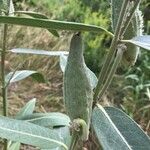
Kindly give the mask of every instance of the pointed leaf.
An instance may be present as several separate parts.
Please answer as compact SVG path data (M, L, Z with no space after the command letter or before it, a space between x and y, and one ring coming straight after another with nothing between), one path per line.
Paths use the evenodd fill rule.
M92 124L93 126L97 136L104 150L119 150L117 149L126 150L139 150L144 149L142 150L149 149L150 143L150 141L147 135L145 134L144 133L135 122L124 113L121 111L115 108L111 107L102 108L102 106L98 105L98 107L94 109L92 117Z
M49 127L64 126L69 126L70 120L68 116L64 114L60 113L56 113L52 112L53 113L36 113L29 115L23 116L21 119L29 122L32 123L36 124L40 126Z
M43 75L37 72L38 71L24 70L20 70L22 71L17 71L14 73L15 72L10 72L10 73L6 75L5 79L6 85L9 81L11 83L19 81L24 79L30 76L34 79L39 82L45 82Z
M126 140L128 143L132 148L132 150L146 150L150 149L150 139L144 132L138 124L130 117L122 111L116 108L112 107L105 107L105 110L115 125Z
M30 100L17 114L15 117L16 119L20 119L25 116L28 115L32 114L34 110L36 101L35 97L34 99ZM20 145L22 145L18 142L15 142L9 141L8 150L20 150Z
M28 115L31 115L33 112L35 108L36 99L34 98L28 102L17 114L15 117L17 119L22 119L20 118L24 117Z
M150 50L150 35L145 35L143 36L139 36L134 38L130 40L122 40L129 43L131 43L145 49Z
M96 87L98 80L96 76L86 65L85 63L86 72L90 81L91 87L92 85L92 89L94 89ZM60 67L63 73L64 73L66 65L67 65L67 58L68 56L61 55L60 58Z
M95 108L94 109L92 116L92 125L93 127L97 137L100 143L104 150L131 150L131 148L130 146L121 134L109 117L108 115L102 106L98 105L100 106Z
M17 48L10 50L10 51L14 53L30 54L42 55L51 56L55 56L66 55L69 53L66 51L53 51L39 50L34 49L22 48Z
M67 60L68 56L62 55L60 55L60 64L59 62L61 70L64 74L65 71L65 68L67 64Z
M113 36L113 34L105 29L105 28L93 25L84 24L82 23L70 22L54 20L44 19L28 18L14 17L4 16L0 16L0 23L11 24L27 26L43 28L49 29L64 30L82 31L87 31L100 33L98 32L105 32L111 36Z
M0 117L0 136L1 138L5 138L9 140L21 142L20 143L28 144L30 145L39 147L43 149L55 148L61 146L62 148L67 150L68 149L66 145L60 141L62 140L58 138L60 137L59 136L56 131L47 128L41 127L39 126L28 122L12 119L10 119L6 117Z
M14 16L14 10L15 12L13 1L12 0L8 1L10 2L9 9L9 16Z
M48 17L42 14L30 11L15 11L15 13L20 14L24 14L32 17L35 18L48 19ZM54 35L54 36L59 37L59 33L55 30L47 29L48 31Z

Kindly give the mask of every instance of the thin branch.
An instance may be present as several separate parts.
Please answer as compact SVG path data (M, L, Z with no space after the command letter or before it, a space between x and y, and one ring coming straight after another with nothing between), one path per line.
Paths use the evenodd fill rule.
M123 2L121 10L119 17L117 25L115 32L114 37L111 44L109 53L108 54L104 64L100 73L100 74L97 86L95 90L94 97L94 104L96 103L100 90L103 85L105 79L107 79L107 74L109 74L109 71L111 67L111 63L113 62L115 55L117 46L120 36L121 29L122 25L125 15L125 13L127 9L129 2L129 0L124 0L124 4Z

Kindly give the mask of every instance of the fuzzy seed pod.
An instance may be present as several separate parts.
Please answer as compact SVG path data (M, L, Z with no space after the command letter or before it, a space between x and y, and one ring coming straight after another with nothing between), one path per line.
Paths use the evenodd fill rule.
M142 35L143 27L143 19L141 11L137 8L131 21L124 35L124 38L122 39L127 39L125 40L132 39L134 37ZM128 66L133 66L135 63L139 54L139 48L136 46L132 44L126 44L127 48L127 49L124 54L122 60L123 65ZM112 26L113 30L115 30L115 26L116 27L119 16L120 10L121 12L121 8L123 1L124 0L111 0L112 14ZM133 2L130 2L130 7L132 7ZM129 11L132 8L128 8ZM126 18L129 15L128 12Z
M72 121L79 118L84 120L86 123L89 131L92 107L92 103L93 97L92 88L89 81L88 76L86 72L86 67L83 55L83 51L82 40L80 33L77 34L73 35L72 40L71 38L70 50L68 58L67 64L64 75L64 101L67 112L71 120Z

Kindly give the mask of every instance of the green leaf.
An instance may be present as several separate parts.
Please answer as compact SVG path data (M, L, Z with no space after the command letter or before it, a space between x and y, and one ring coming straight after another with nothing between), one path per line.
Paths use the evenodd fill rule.
M15 117L16 119L20 119L25 116L28 115L32 114L34 110L36 101L35 97L34 99L30 100L17 114ZM8 148L8 150L20 150L20 145L22 145L18 142L15 142L9 141Z
M92 116L92 124L95 131L96 135L104 150L139 150L143 149L144 150L149 149L150 143L150 141L147 135L145 134L144 133L135 122L124 113L121 111L115 108L110 107L102 108L102 106L98 105L98 107L94 108L94 110Z
M96 76L86 65L85 63L86 72L90 81L90 83L92 87L93 90L96 86L98 82L98 80ZM63 73L64 73L66 65L67 65L67 57L69 56L61 55L60 56L60 67Z
M30 76L34 79L39 82L45 82L43 75L37 72L38 71L24 70L20 70L22 71L17 71L14 73L15 72L10 72L10 73L6 75L5 80L6 85L8 82L11 83L19 81L24 79Z
M139 81L139 79L137 75L135 74L132 74L128 75L124 78L127 79L133 79L131 80Z
M56 131L43 127L27 122L13 119L10 119L6 117L0 117L0 136L1 138L5 138L12 141L17 141L21 143L28 144L34 146L36 146L43 149L47 149L59 147L61 146L62 148L67 150L68 149L66 145L63 143L62 143L60 138Z
M60 113L56 113L52 112L53 113L36 113L29 115L23 116L21 119L29 122L32 123L36 124L40 126L49 127L64 126L69 126L70 120L68 116L64 114Z
M47 19L48 19L48 17L40 13L38 13L30 11L15 11L15 13L20 14L24 14L30 16L34 18ZM48 31L54 35L54 36L59 37L59 33L55 30L47 29Z
M51 56L57 56L64 55L68 55L68 52L66 51L53 51L39 50L34 49L22 48L17 48L10 50L10 51L14 53L30 54L42 55Z
M126 43L131 43L142 48L147 49L145 50L150 50L150 35L146 35L142 36L138 36L133 38L134 39L128 40L121 40Z
M54 129L58 134L60 139L62 139L63 143L67 145L67 147L70 147L71 140L70 131L69 127L67 126L65 127L54 128ZM44 150L61 150L61 147L58 147L54 149L41 149Z
M10 2L9 9L9 16L14 16L14 10L15 12L13 1L12 0L8 1Z
M49 29L64 30L82 31L87 31L101 33L101 32L105 32L111 36L113 36L113 34L105 29L105 28L93 25L84 24L82 23L70 22L54 20L44 19L27 18L15 17L4 16L0 16L0 23L11 24L27 26L43 28Z
M150 139L144 132L138 124L130 117L122 111L116 108L112 107L105 107L105 110L115 125L126 140L132 149L133 150L146 150L150 149Z
M98 80L95 74L86 66L86 70L88 75L88 77L90 81L90 83L93 89L95 88L98 82Z
M67 64L67 60L68 56L64 55L60 55L60 63L59 64L62 72L64 73L65 72L65 68Z
M35 108L36 99L34 98L28 102L17 114L15 117L17 119L22 119L20 118L24 117L28 115L31 115L33 112Z

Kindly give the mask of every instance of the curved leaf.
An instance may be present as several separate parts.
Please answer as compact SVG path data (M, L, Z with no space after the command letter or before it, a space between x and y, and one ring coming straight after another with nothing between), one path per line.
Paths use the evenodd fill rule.
M39 50L34 49L22 48L17 48L10 50L10 51L14 53L30 54L42 55L51 56L55 56L68 55L68 52L66 51L53 51Z
M20 70L22 71L17 71L14 73L15 72L10 72L10 73L6 75L5 80L6 85L9 81L9 83L17 82L26 78L30 76L34 79L39 82L45 82L43 75L37 72L38 71L24 70Z
M31 100L22 108L21 109L17 114L15 117L16 119L20 119L25 116L27 115L31 115L33 112L35 108L36 99L34 98Z
M69 126L70 120L68 116L64 114L60 113L56 113L52 112L53 113L36 113L29 115L23 116L21 119L29 122L32 123L42 126L47 127L65 126Z
M28 122L12 119L10 119L6 117L0 117L0 136L1 138L5 138L12 141L17 141L21 143L28 144L30 145L39 147L43 149L47 149L59 147L61 146L62 148L67 150L68 149L66 145L60 141L62 140L58 138L60 137L59 136L56 131L33 124Z
M24 14L32 17L35 18L48 19L48 17L40 13L38 13L30 11L15 11L15 13L20 14ZM47 29L48 31L54 35L54 36L59 37L59 33L55 30Z
M111 36L113 36L113 34L105 29L105 28L93 25L84 24L82 23L70 22L54 20L44 19L27 18L15 17L4 16L0 16L0 23L10 24L21 25L35 27L50 29L63 30L67 30L80 31L84 31L97 32L97 33L101 32L105 32Z
M142 48L147 49L145 50L150 50L150 35L146 35L142 36L134 37L133 39L129 40L121 40L124 42L131 43Z
M124 113L121 111L115 108L111 107L102 108L102 106L98 105L99 106L95 108L92 115L92 124L99 141L101 144L104 150L140 150L144 149L143 150L149 149L150 143L150 141L147 135L145 134L144 133L135 122Z

